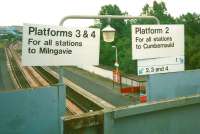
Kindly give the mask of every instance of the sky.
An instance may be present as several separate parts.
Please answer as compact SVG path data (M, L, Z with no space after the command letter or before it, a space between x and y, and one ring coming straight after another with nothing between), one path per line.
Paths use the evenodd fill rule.
M0 26L17 25L23 25L23 23L41 24L50 25L58 25L60 21L64 16L73 15L98 15L99 12L102 6L110 4L116 4L121 10L123 12L127 11L131 16L139 16L145 4L152 4L154 0L0 0ZM188 12L195 12L200 14L200 0L163 0L165 3L169 13L173 16L176 17L180 15L184 14ZM80 26L91 25L95 20L68 20L65 25L73 26L82 25ZM159 2L162 0L155 0Z

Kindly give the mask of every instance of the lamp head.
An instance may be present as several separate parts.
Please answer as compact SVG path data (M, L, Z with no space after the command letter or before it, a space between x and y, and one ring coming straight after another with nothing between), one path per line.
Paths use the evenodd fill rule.
M107 25L103 30L102 28L103 36L103 40L106 42L110 42L114 41L115 33L116 30L109 25Z

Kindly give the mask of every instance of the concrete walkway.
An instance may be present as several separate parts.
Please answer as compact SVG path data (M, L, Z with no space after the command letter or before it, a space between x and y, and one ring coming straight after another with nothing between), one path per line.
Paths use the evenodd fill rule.
M64 72L64 77L65 77L73 82L78 85L85 89L91 93L101 98L115 106L123 106L133 104L132 100L133 99L126 96L121 95L121 94L119 91L119 86L115 88L112 87L112 81L108 79L104 78L88 72L75 67L65 67ZM55 68L52 69L56 70Z

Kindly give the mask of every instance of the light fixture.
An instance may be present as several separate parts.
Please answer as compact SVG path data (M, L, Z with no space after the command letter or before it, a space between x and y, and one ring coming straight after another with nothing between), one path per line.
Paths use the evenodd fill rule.
M114 41L115 33L116 30L109 25L107 25L103 30L102 28L103 36L103 40L106 42L110 42Z

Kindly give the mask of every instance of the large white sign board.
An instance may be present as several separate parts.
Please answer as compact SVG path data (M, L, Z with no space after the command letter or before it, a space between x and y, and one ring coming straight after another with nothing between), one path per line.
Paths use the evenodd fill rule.
M164 73L173 72L184 71L184 56L179 56L175 57L170 57L162 58L150 59L138 60L137 64L138 68L138 75L145 75L159 73Z
M183 55L184 55L184 25L132 25L132 59L146 59L150 58L169 57Z
M22 64L26 66L49 66L72 65L98 65L99 63L100 33L100 29L90 28L66 28L59 26L51 26L31 24L24 24L23 29L23 35L22 58Z

